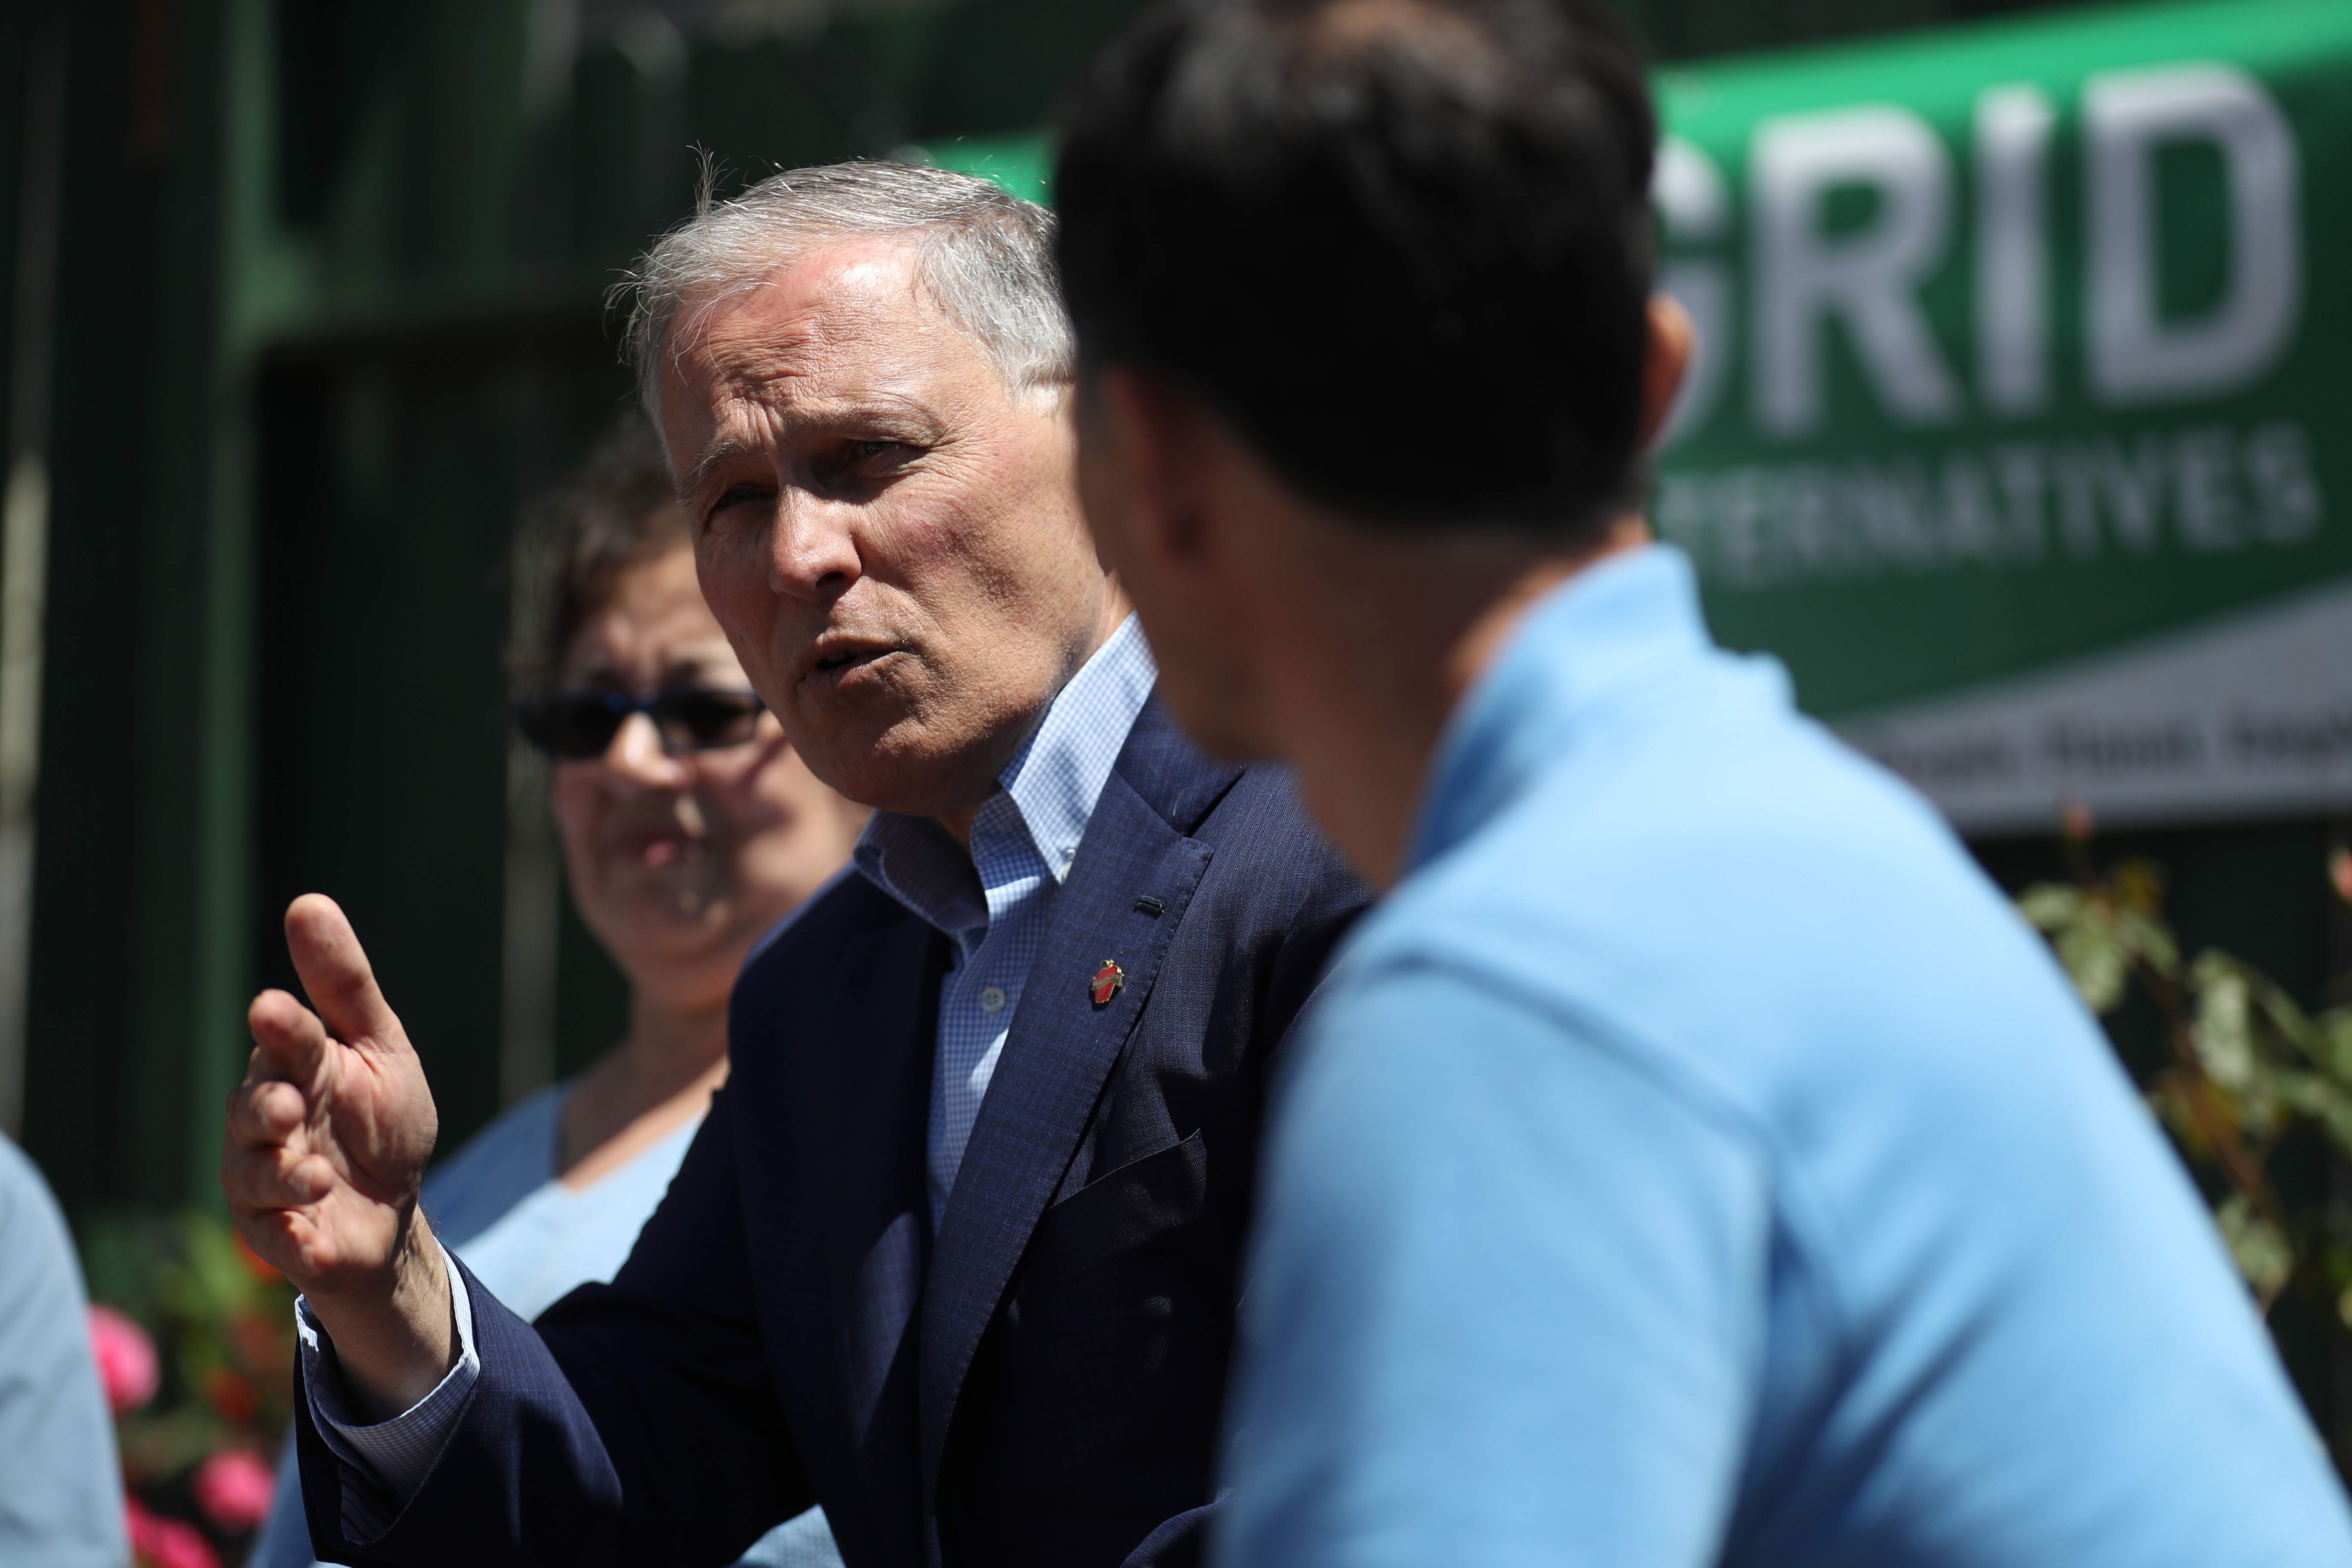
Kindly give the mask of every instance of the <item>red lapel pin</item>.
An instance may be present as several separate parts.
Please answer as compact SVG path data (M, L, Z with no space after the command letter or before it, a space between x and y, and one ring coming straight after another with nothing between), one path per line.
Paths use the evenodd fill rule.
M1090 984L1090 993L1093 1003L1097 1008L1106 1005L1120 990L1124 983L1123 971L1115 960L1106 959L1100 968L1094 973Z

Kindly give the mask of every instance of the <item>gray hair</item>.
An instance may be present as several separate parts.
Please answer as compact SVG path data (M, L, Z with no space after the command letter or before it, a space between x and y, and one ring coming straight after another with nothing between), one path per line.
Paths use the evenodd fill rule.
M614 292L633 301L624 349L647 414L658 424L663 357L677 327L691 331L714 306L771 282L781 269L824 244L856 236L904 236L920 241L917 277L934 301L987 350L1008 386L1017 390L1067 381L1074 372L1075 342L1061 298L1054 256L1054 214L985 180L926 166L864 161L780 172L725 201L713 201L707 172L696 214L659 239Z

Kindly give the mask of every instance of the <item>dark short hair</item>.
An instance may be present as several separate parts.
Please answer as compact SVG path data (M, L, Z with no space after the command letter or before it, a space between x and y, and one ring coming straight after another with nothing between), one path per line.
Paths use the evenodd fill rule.
M1422 526L1496 524L1559 532L1600 527L1639 497L1639 438L1654 245L1647 198L1657 127L1638 54L1622 28L1587 0L1180 0L1143 16L1076 86L1064 111L1056 187L1060 266L1085 372L1119 363L1192 391L1223 416L1276 473L1306 497L1363 521Z
M518 696L549 690L559 678L563 659L582 626L604 606L624 573L691 543L658 435L641 413L630 408L604 430L581 466L525 506L512 552L517 591L508 656L509 679Z

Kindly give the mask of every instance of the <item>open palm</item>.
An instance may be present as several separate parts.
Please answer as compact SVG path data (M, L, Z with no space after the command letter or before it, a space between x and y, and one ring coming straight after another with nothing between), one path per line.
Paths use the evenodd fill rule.
M294 900L285 918L289 952L315 1012L281 990L264 991L252 1004L247 1016L256 1046L230 1104L222 1176L238 1227L254 1249L314 1299L380 1293L410 1237L417 1194L437 1132L437 1114L418 1058L380 991L349 921L333 900L313 893Z

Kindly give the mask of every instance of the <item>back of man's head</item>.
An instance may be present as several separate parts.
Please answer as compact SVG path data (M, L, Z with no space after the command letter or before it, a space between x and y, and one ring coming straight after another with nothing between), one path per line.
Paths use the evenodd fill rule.
M1078 87L1066 112L1057 184L1060 264L1085 368L1120 363L1200 395L1303 496L1353 517L1398 526L1501 525L1566 537L1602 527L1635 500L1653 253L1647 196L1656 124L1638 58L1622 31L1587 0L1182 0L1139 23Z

